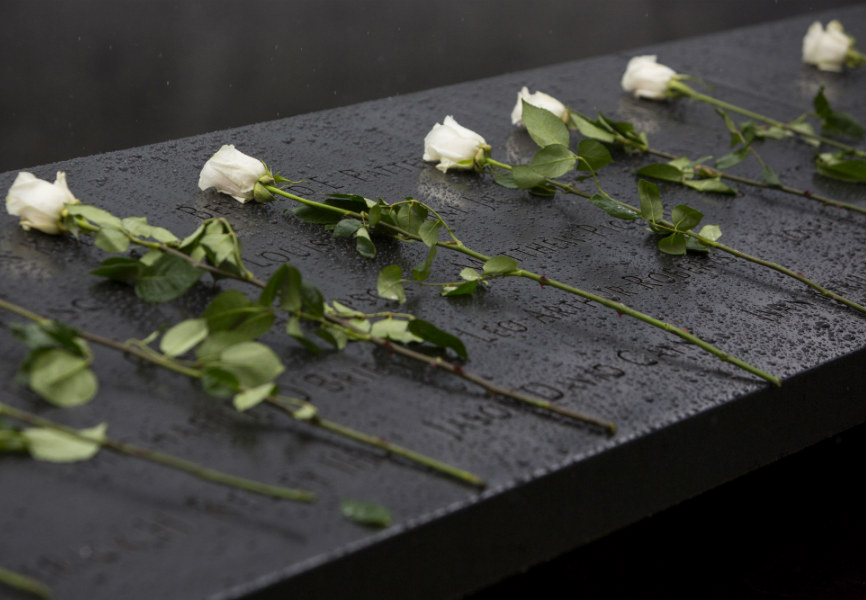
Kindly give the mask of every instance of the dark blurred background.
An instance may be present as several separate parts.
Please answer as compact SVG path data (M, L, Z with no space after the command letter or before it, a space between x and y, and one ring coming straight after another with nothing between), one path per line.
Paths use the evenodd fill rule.
M534 67L851 4L854 0L571 0L498 1L336 0L232 1L224 0L1 0L0 5L0 111L3 135L0 151L0 172L299 114Z
M85 0L70 1L2 0L0 47L0 172L227 128L676 39L854 4L854 0L589 0L520 2L508 0L367 1ZM679 506L478 594L478 600L517 594L551 597L866 599L866 545L863 512L866 497L861 487L865 427L860 427Z

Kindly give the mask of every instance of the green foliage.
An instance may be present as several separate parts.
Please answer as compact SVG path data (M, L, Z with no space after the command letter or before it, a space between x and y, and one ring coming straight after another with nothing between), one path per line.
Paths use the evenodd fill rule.
M553 144L557 144L568 147L570 138L568 130L562 120L548 110L536 107L524 100L522 104L522 119L530 136L540 148L544 148Z
M578 153L581 159L578 164L577 169L583 171L590 171L595 172L613 161L609 151L602 144L597 141L589 139L580 140L578 147Z
M626 220L633 220L641 216L630 208L626 207L604 195L597 193L587 200L610 215L616 218Z
M681 233L676 232L660 239L658 243L658 246L661 251L667 254L676 255L684 255L686 252L686 243L685 236Z
M860 159L850 158L851 154L846 152L838 152L834 153L822 153L816 156L816 167L819 173L825 176L842 181L852 183L866 183L866 161Z
M172 255L164 254L152 265L145 265L135 284L135 290L138 297L147 302L161 303L173 300L181 296L193 286L202 276L203 272L182 258Z
M641 215L648 223L653 224L663 219L663 207L658 188L654 183L641 179L638 183L638 189L640 201Z
M377 280L377 292L380 297L390 300L395 300L401 304L406 302L405 291L401 282L402 276L402 270L400 266L396 265L390 265L384 268L379 272Z
M467 359L467 354L465 346L461 340L453 335L441 330L431 323L420 319L414 319L408 323L408 331L412 334L434 345L454 350L460 358Z
M233 404L236 410L241 411L245 411L256 406L277 392L277 386L272 383L268 382L261 385L247 389L235 395L233 400Z
M671 219L677 231L687 231L697 226L703 218L703 214L696 210L684 205L678 205L671 211Z
M97 378L90 368L92 356L86 342L79 337L76 330L55 322L48 322L41 324L13 325L13 335L28 347L29 352L15 377L18 381L29 386L33 391L52 404L63 407L77 406L87 403L96 395L98 388Z
M659 163L654 163L640 168L637 172L638 175L647 176L662 180L674 182L681 182L684 176L682 170L669 164Z
M588 117L577 112L571 111L569 117L569 126L577 130L587 138L607 144L616 144L621 146L628 152L640 151L648 147L647 137L644 132L638 132L631 123L611 121L599 113L597 120L593 120Z
M698 233L698 235L711 241L716 241L721 237L722 233L720 227L717 225L705 225ZM711 247L692 237L689 237L686 243L687 250L702 253L708 253Z
M543 182L544 178L555 178L563 175L573 169L578 157L565 146L560 144L552 144L539 150L533 157L529 166L533 172L541 176L542 179L530 186L521 185L521 187L533 187ZM602 146L602 150L606 151Z
M160 343L160 349L162 353L170 357L180 356L193 348L206 338L209 332L206 319L188 319L177 324L168 330L163 336Z
M390 511L382 505L354 500L348 499L341 502L341 514L348 519L359 524L376 527L386 527L390 525L392 519Z
M31 456L37 460L61 463L82 461L90 459L99 451L101 444L105 439L107 424L103 423L94 427L77 431L84 439L65 432L50 428L28 428L21 432L22 437Z
M816 113L821 121L822 125L821 133L826 136L839 135L860 139L866 134L866 128L850 115L842 112L833 111L828 101L824 95L824 88L822 85L812 102Z
M517 270L518 263L512 258L505 256L496 256L486 261L483 266L483 274L486 276L504 274Z

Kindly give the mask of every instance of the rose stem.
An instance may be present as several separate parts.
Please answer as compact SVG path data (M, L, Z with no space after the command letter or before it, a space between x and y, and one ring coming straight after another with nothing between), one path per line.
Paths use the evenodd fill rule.
M0 583L4 584L23 592L29 593L42 598L51 598L51 589L43 583L35 579L13 571L0 567Z
M668 89L694 99L738 113L742 115L792 132L803 137L819 141L862 157L866 156L866 152L859 150L840 142L816 134L800 131L784 123L707 95L698 92L681 81L673 80L668 85Z
M327 316L318 318L306 315L307 320L323 322L327 320L339 324L379 346L387 346L392 351L425 364L432 365L456 375L481 387L492 394L505 396L522 403L592 425L604 428L611 434L616 433L616 424L602 420L570 410L547 401L500 386L482 377L466 371L452 363L439 359L432 362L429 356L411 350L401 345L392 343L388 340L369 335L338 319ZM130 235L130 240L134 243L180 257L196 267L215 274L247 283L263 290L267 284L251 274L242 277L199 261L170 246L140 239ZM397 454L408 456L415 453L407 449L401 449ZM367 439L382 439L358 432L354 432ZM339 424L330 424L345 431L350 431ZM342 215L344 209L338 209ZM377 447L385 448L377 443Z
M689 341L723 361L731 363L777 386L781 385L780 379L728 354L685 330L630 308L623 304L595 294L579 289L522 269L517 269L502 275L528 278L538 282L579 296L591 300L614 310L618 313L627 315ZM344 215L362 219L362 215L348 210L335 207L300 197L272 186L267 186L267 190L310 206L334 211ZM437 246L462 253L483 262L490 261L490 257L468 248L461 243L438 241ZM421 241L421 237L396 226L380 222L380 224L395 232L415 240Z
M264 483L224 473L166 453L106 438L99 441L82 434L74 429L0 402L0 413L33 426L51 429L83 441L94 442L114 452L153 462L171 468L182 471L197 478L223 485L271 497L302 502L315 502L315 494L309 491L293 489Z
M475 475L409 449L389 442L382 438L361 432L335 422L319 418L311 419L298 417L294 411L286 411L286 404L269 396L265 401L300 421L408 459L474 486L485 487L484 481ZM146 352L140 348L119 342L85 330L76 329L77 336L92 342L158 365L164 368L195 379L200 379L202 374L200 370L184 366L155 352ZM42 324L50 322L50 320L21 307L0 299L0 308Z
M657 220L654 224L672 233L677 232L699 241L703 244L714 248L750 262L764 266L797 280L825 296L861 312L866 313L866 307L848 299L825 288L819 284L792 270L776 263L759 258L702 236L692 230L682 231L676 230L674 224L665 220ZM548 182L563 191L589 199L591 195L579 189L571 183L567 184L551 179L547 179ZM624 202L611 198L617 204L639 215L641 210ZM490 163L502 168L511 168L510 165L489 160Z
M724 179L752 186L767 189L776 189L786 193L796 195L819 202L823 205L829 205L855 212L866 214L866 208L840 201L799 189L783 185L779 186L772 186L760 181L731 174L711 168L705 165L695 166L696 171L700 170L712 177L719 176ZM642 149L647 153L671 160L677 159L675 155L649 147L645 147L638 143L618 135L616 140Z

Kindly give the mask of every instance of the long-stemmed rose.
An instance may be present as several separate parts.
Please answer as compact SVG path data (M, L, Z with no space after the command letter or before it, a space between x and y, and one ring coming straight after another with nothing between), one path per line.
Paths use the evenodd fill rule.
M517 94L517 100L511 114L512 125L523 126L522 116L523 110L523 101L542 109L547 110L564 121L568 121L569 112L566 106L561 102L555 98L541 91L537 91L533 93L529 93L528 87L524 86Z
M813 22L808 29L802 44L802 62L815 66L822 71L839 72L846 66L854 68L866 65L866 56L854 48L854 39L846 34L842 25L837 19L828 23L825 29L819 21Z
M637 97L655 100L662 100L667 98L688 97L747 117L814 142L830 145L840 149L850 155L866 157L866 152L824 136L814 133L810 125L800 122L786 123L699 92L684 82L691 76L677 73L672 68L656 63L656 56L638 56L630 60L621 81L623 90L632 93ZM819 110L819 117L830 117L833 112L822 115Z
M593 174L612 160L608 151L594 139L582 140L578 146L580 155L573 155L567 148L569 133L564 125L545 111L526 105L523 110L529 112L529 134L541 147L529 164L512 166L489 158L486 164L504 171L507 176L498 175L496 181L507 187L527 189L549 195L557 190L583 197L616 218L628 220L643 218L655 233L664 234L658 245L663 252L676 255L685 254L687 250L706 252L711 248L716 249L779 272L804 284L825 296L866 314L866 307L824 287L794 270L738 250L718 242L721 232L718 227L706 226L701 231L693 231L703 218L701 213L683 204L672 209L670 220L665 219L662 203L655 185L645 181L639 183L640 207L636 207L610 197L599 188L600 193L590 194L581 190L573 183L564 183L555 179L581 165ZM596 131L595 136L605 132L619 131L622 137L646 146L646 137L636 133L630 124L618 123L618 130L606 119L594 123L585 120L582 131ZM563 160L571 156L568 168L563 170L558 164L554 170L549 159L551 148L559 148L556 152Z
M517 262L507 256L490 256L468 247L455 236L453 231L431 207L412 199L390 205L381 200L373 201L360 196L342 195L326 202L319 202L302 197L275 186L266 186L270 193L300 202L302 206L294 211L299 218L320 224L333 224L336 230L351 227L358 229L376 228L380 232L404 241L422 241L429 249L427 260L412 271L415 280L421 282L429 276L431 264L438 248L455 251L482 262L482 273L466 268L461 274L465 281L445 288L444 295L457 295L473 292L480 282L503 277L516 277L525 278L595 302L616 311L619 315L627 315L685 340L719 358L776 385L781 385L780 379L720 349L685 329L660 320L613 300L519 267ZM383 297L399 300L404 298L400 266L392 265L381 270L377 287ZM523 102L524 121L527 117L527 109L545 113L555 119L548 111L535 108ZM444 228L451 239L439 240L439 231ZM486 158L479 166L491 164L490 158ZM566 126L557 119L561 128Z
M202 191L212 188L216 188L239 201L243 204L251 200L265 201L271 197L264 191L262 186L274 183L274 178L270 173L264 163L236 149L234 145L223 145L205 164L200 174L198 186Z
M63 232L62 218L65 207L70 204L75 204L79 202L70 191L66 181L66 176L64 172L57 172L56 179L53 183L40 179L28 172L20 172L9 189L6 199L6 210L11 215L21 217L20 226L26 230L36 229L49 234L57 234Z
M425 137L423 160L438 163L436 168L445 173L450 169L476 169L490 149L484 138L475 132L460 125L451 115L445 117L442 124L437 123Z

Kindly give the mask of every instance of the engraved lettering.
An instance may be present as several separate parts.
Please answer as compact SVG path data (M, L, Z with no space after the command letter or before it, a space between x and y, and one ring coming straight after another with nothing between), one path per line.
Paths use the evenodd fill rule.
M648 289L653 289L657 287L664 287L659 283L645 283L642 278L635 276L628 275L630 276L624 276L621 278L641 287Z
M312 176L308 176L306 179L326 187L336 190L342 189L345 187L341 185L335 185Z
M343 174L358 180L366 182L369 180L362 177L360 173L353 170L347 169L338 171Z
M559 400L565 396L565 392L543 382L530 382L523 385L518 389L527 393L549 401Z
M658 364L659 361L643 353L632 352L624 350L621 350L617 352L617 356L622 360L631 364L642 366L652 366Z
M182 205L176 206L177 211L183 212L192 216L203 220L212 218L215 216L208 212L201 210L197 209L193 207Z

